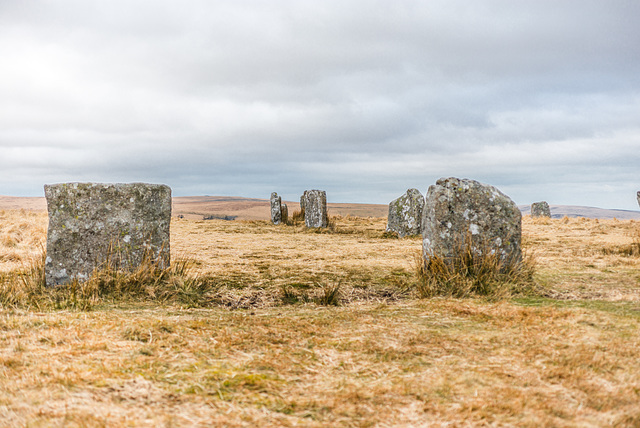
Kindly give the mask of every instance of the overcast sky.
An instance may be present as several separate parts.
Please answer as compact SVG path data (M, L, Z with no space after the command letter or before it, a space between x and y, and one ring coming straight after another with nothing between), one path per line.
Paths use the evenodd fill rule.
M423 192L440 177L470 178L496 186L521 205L543 200L553 203L639 210L636 197L640 182L640 0L433 1L429 0L223 0L219 1L117 0L0 0L0 195L41 196L43 184L70 181L132 182L137 181L169 184L175 195L227 195L267 198L273 190L288 200L296 200L305 189L326 189L329 202L387 203L414 186Z

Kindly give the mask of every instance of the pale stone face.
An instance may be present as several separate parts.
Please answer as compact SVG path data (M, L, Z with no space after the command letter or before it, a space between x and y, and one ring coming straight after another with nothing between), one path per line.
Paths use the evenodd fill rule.
M271 220L273 224L277 225L281 223L282 219L282 210L281 197L276 194L278 193L272 192L270 199L270 204Z
M425 202L422 194L416 189L409 189L404 195L396 199L389 204L387 231L397 233L399 237L414 235L419 235L421 231L422 214Z
M550 218L551 216L550 208L547 202L543 201L531 204L531 217L546 217Z
M168 186L141 183L121 184L79 183L45 185L49 219L45 273L47 287L68 283L76 279L87 280L94 270L103 266L108 259L119 268L130 269L138 265L145 257L149 257L163 268L167 268L170 263L171 190Z
M301 206L304 210L305 226L309 228L324 228L328 227L328 219L326 197L326 192L318 190L306 190L301 198Z
M488 251L499 254L502 260L509 262L521 261L521 214L516 204L507 196L494 187L467 179L450 178L438 180L436 184L431 186L427 193L422 220L423 254L426 261L433 255L449 259L453 257L455 250L470 239L472 247L478 251Z

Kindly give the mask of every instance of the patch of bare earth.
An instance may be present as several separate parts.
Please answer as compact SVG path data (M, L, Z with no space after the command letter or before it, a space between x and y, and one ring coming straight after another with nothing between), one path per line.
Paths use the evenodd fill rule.
M407 290L414 277L414 256L420 249L420 238L392 239L384 234L385 219L336 218L333 231L318 233L291 226L273 226L264 221L242 222L175 220L172 224L172 250L174 257L187 255L195 260L197 273L220 281L225 299L211 308L192 309L171 305L121 303L99 306L91 311L48 311L3 308L0 312L0 427L27 426L103 427L158 426L640 426L640 306L637 289L640 285L640 258L633 250L639 224L631 221L559 220L523 220L524 245L537 259L536 279L557 299L519 297L498 302L475 299L418 299ZM12 238L0 241L0 255L12 252L26 263L44 238L47 217L6 210L0 218L0 235ZM304 301L286 305L282 290L291 289L303 295L327 284L340 284L342 306L324 306ZM16 263L0 257L0 271L12 271Z

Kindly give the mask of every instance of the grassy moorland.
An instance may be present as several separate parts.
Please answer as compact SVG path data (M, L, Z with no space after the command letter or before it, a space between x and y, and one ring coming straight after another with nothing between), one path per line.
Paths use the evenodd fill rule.
M640 426L640 223L632 221L573 219L551 220L523 219L523 246L534 259L538 295L515 295L498 300L483 298L419 298L415 257L421 246L419 238L394 239L384 234L385 219L335 217L333 231L307 231L300 226L274 226L265 221L175 220L172 224L172 253L175 260L191 260L182 270L150 286L144 276L97 282L82 289L51 291L38 288L47 214L0 210L0 426L130 427L140 426ZM115 293L106 288L125 282L130 285Z

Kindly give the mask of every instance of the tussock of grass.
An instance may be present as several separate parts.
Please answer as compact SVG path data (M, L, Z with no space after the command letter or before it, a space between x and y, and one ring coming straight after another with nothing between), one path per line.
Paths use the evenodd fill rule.
M281 299L283 304L310 303L326 306L340 306L343 302L344 292L340 281L335 283L315 284L315 287L308 287L303 284L286 284L281 286Z
M0 308L51 310L67 309L87 311L99 306L117 304L131 305L137 303L171 305L193 308L217 306L233 309L245 309L301 303L308 303L325 306L338 306L359 301L392 301L409 298L409 285L412 281L409 275L402 271L383 277L374 277L360 272L295 274L297 282L286 276L272 276L267 267L262 274L263 278L248 275L228 274L199 274L193 269L196 264L193 260L184 258L174 261L169 269L160 269L157 263L147 258L133 270L119 269L109 264L93 273L89 280L82 282L76 280L68 284L51 287L45 286L44 265L44 252L38 261L23 270L0 274Z
M501 299L509 297L514 294L532 294L536 288L533 279L535 268L534 258L530 256L524 256L518 260L506 260L500 257L496 252L492 252L489 247L479 250L471 245L466 239L464 244L459 245L454 253L454 257L446 259L435 255L424 261L421 253L416 255L417 275L417 290L420 297L427 298L438 296L462 298L473 296L481 296L496 299Z
M96 270L89 280L82 282L75 280L68 284L48 288L45 283L44 262L46 256L43 250L42 256L27 269L0 274L0 305L4 308L36 309L40 310L65 309L90 310L97 305L108 303L145 301L163 304L176 304L189 307L201 307L209 304L214 300L219 284L205 277L194 276L189 273L194 262L187 259L178 259L167 269L160 269L157 263L146 257L135 269L130 270L118 269L108 264L104 268Z
M286 222L286 225L291 226L304 226L304 211L302 210L295 210L288 218Z

